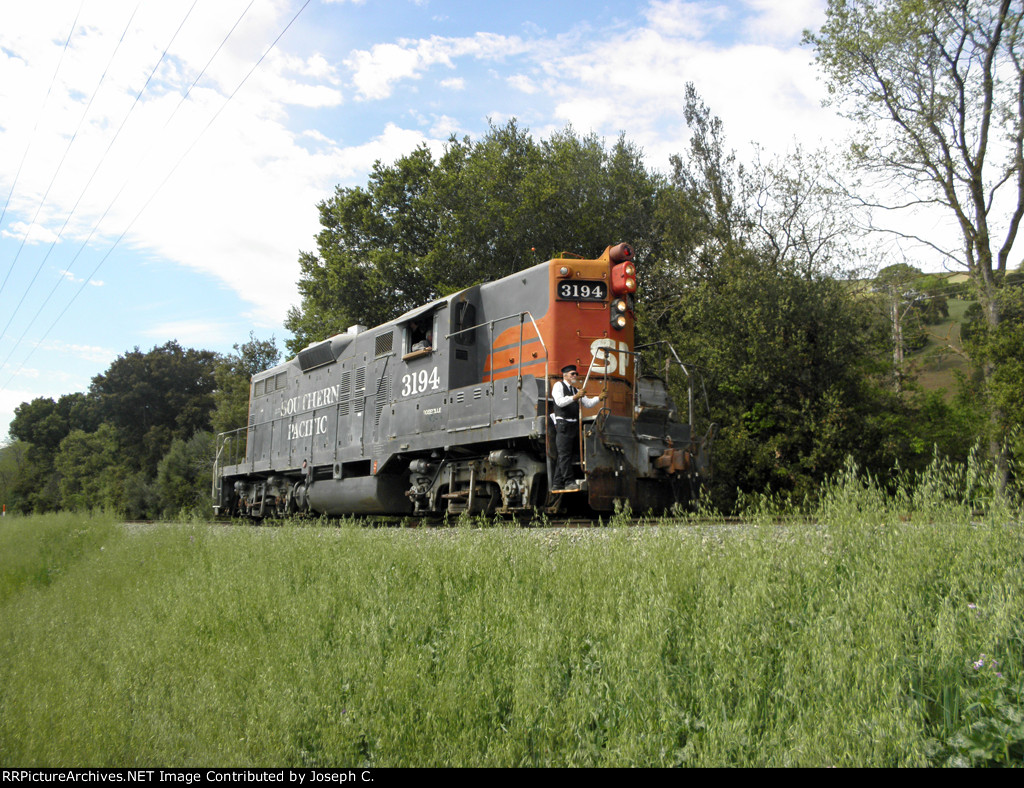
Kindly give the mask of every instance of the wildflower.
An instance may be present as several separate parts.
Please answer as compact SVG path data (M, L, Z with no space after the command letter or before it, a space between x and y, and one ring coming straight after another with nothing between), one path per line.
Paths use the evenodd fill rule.
M976 610L978 606L976 604L972 603L968 603L967 607L971 610Z

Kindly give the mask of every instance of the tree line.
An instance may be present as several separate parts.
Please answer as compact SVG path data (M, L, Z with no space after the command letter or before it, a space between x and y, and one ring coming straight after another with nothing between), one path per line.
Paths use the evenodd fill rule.
M590 256L623 239L635 248L641 285L636 298L639 343L671 342L696 390L701 429L717 424L712 503L729 512L755 492L805 501L851 457L875 477L924 467L937 455L963 461L980 444L994 463L998 487L1015 490L1024 443L1024 292L1008 258L1024 208L1024 73L1021 12L1006 0L831 0L822 30L806 35L840 111L858 120L860 131L848 158L861 181L840 178L828 153L803 150L742 164L727 143L725 128L691 84L682 97L690 139L663 173L647 167L642 150L623 133L613 143L567 128L539 141L514 120L490 129L478 139L452 137L437 158L424 145L391 163L377 162L364 186L340 187L318 206L321 226L314 251L300 253L299 302L285 322L290 353L354 324L377 325L440 296L515 272L566 251ZM276 349L251 337L227 357L168 345L122 355L85 393L22 404L10 432L18 440L0 454L0 489L22 509L107 505L135 514L190 506L208 470L212 431L243 426L249 375L277 361ZM854 243L865 229L878 230L877 210L889 208L871 188L871 177L899 178L914 200L947 210L962 234L963 249L936 249L969 275L956 289L900 259L867 279L851 273L861 262ZM925 391L908 371L907 354L919 349L954 295L976 303L962 321L963 343L955 349L969 361L953 392ZM687 401L682 373L651 359L649 368L667 374L678 403ZM993 196L1004 187L1010 191L1009 208Z
M14 441L0 451L0 496L9 511L29 513L66 509L112 509L134 519L208 510L215 434L245 425L250 376L277 363L280 355L273 338L259 341L251 333L248 341L235 345L234 352L223 356L207 350L183 348L173 340L144 353L138 347L118 357L103 374L95 376L87 392L33 400L17 406L9 431Z

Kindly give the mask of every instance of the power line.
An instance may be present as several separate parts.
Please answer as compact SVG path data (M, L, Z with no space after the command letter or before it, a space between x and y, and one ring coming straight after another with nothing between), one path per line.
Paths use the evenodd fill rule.
M69 272L96 232L133 177L133 173L139 171L143 162L155 153L155 148L151 148L139 158L127 177L122 183L118 191L110 201L101 216L95 223L65 270ZM162 134L167 128L194 88L202 78L217 55L229 39L251 8L255 0L251 0L245 8L206 63L201 71L183 95L181 99L165 121L159 133ZM5 367L47 305L52 299L57 289L64 280L59 277L45 298L2 363L0 363L0 368ZM77 292L72 299L77 297ZM89 281L90 277L83 281Z
M88 190L100 168L107 157L121 132L149 84L158 67L162 63L166 56L168 51L198 2L198 0L194 0L188 11L171 38L160 57L151 70L143 86L137 94L131 107L122 120L117 130L111 139L106 149L100 158L97 164L71 209L67 215L61 228L58 232L56 237L50 246L45 255L39 264L33 277L14 310L12 310L7 323L2 331L0 331L0 340L5 336L7 331L21 307L27 295L46 262L62 236L65 229L70 221L82 199ZM49 294L43 303L43 307L49 299ZM71 265L65 270L70 271ZM58 278L57 284L59 285L60 281ZM129 20L129 27L132 21ZM139 9L137 5L136 11ZM85 116L83 114L83 121ZM50 291L52 295L53 290ZM30 322L29 327L32 326ZM112 56L111 63L113 58ZM134 19L134 11L133 16Z
M82 0L67 39L59 57L57 66L52 77L46 94L38 114L28 143L23 154L9 193L3 209L0 213L0 228L14 192L27 156L37 132L39 123L53 87L74 32L85 0ZM6 284L14 266L13 260L4 279L0 286L0 293Z
M139 0L106 66L104 71L85 108L77 126L51 179L30 223L27 228L17 252L11 265L12 270L26 244L28 237L57 178L70 150L74 143L95 98L106 77L108 71L116 56L142 1ZM39 267L18 304L19 308L32 284L39 273Z
M171 177L231 101L298 18L312 0L306 0L247 73L202 130L175 163L172 168L100 260L88 277L84 278L80 287L35 344L29 353L0 389L5 390L74 302L88 283L92 279Z

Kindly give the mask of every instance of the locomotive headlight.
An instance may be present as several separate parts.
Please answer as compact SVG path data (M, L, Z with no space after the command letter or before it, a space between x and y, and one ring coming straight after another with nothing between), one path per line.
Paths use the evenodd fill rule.
M611 323L614 328L620 330L626 327L628 321L626 316L629 306L626 300L621 298L613 301L610 311L611 313Z
M624 262L613 267L611 274L611 287L612 291L615 295L620 296L635 293L637 288L636 269L635 264L631 262Z
M561 266L558 271L558 275L561 277L566 277L571 276L572 272L571 268L567 266Z

